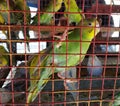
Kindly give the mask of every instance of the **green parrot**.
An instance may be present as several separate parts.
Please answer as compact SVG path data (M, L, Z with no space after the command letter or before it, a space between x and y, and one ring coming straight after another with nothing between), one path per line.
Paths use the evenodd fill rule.
M39 70L40 74L39 74L40 76L36 84L29 88L29 93L27 99L27 103L33 102L35 98L36 98L39 93L44 87L50 78L50 76L54 73L56 73L64 71L64 72L68 70L72 67L74 67L78 64L83 61L84 58L92 40L97 34L100 30L98 27L99 27L99 23L98 23L97 19L86 19L81 22L79 26L83 26L83 28L77 28L68 35L68 37L67 41L62 41L60 46L58 46L59 42L60 41L57 41L53 42L53 47L50 51L48 55L47 53L45 60L42 60L38 67L38 63L36 68L34 68L34 73Z
M85 18L84 14L82 14L82 10L78 8L80 7L77 6L77 4L75 0L63 0L63 1L65 5L65 12L64 16L67 17L68 21L68 24L71 25L75 23L76 26L82 19L86 19ZM71 30L70 32L69 27L67 27L65 31L64 31L62 36L54 36L60 39L61 41L66 39L66 37L67 33L66 35L67 32L70 33L73 31ZM74 13L71 13L72 12Z
M7 55L8 53L6 49L1 45L0 46L0 68L2 68L9 65L9 56Z
M43 25L53 25L54 21L53 16L54 18L55 13L49 13L52 12L56 12L61 8L63 0L51 0L48 5L44 8L39 11L41 12L45 12L40 14L38 13L32 18L33 20L32 25L40 25L38 24ZM38 35L39 35L40 32L40 37L42 38L46 38L51 37L50 34L50 32L48 31L41 31L39 32L35 32L35 36Z
M27 5L25 0L13 0L15 4L14 9L13 7L14 11L17 11L15 12L14 12L14 16L16 20L16 24L20 25L18 24L23 25L30 25L31 20L31 16L30 9ZM24 28L22 28L22 32L23 32L25 39L26 37L28 49L30 52L29 42L28 41L30 38L29 32L29 28L27 27L26 26L26 30L24 33ZM19 11L21 12L18 12Z
M42 9L44 10L40 12L47 12L45 13L43 13L39 15L37 12L37 15L33 17L33 20L32 25L39 25L39 23L38 19L40 19L40 25L51 25L52 21L53 21L54 13L47 13L48 12L57 12L61 7L63 0L51 0L47 7L44 9ZM54 1L55 1L55 2L54 3ZM39 18L39 16L40 16L40 17Z
M82 14L82 10L78 8L80 7L77 6L77 4L75 0L63 0L65 5L65 12L69 12L67 13L65 13L65 17L69 18L68 19L68 23L70 24L75 23L77 25L81 20L85 18L86 17ZM72 11L73 13L71 13ZM73 9L73 7L74 7L74 8ZM74 12L75 12L76 13L74 13Z

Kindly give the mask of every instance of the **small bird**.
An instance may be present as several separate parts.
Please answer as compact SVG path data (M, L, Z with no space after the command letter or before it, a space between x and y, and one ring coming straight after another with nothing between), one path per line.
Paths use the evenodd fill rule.
M40 16L39 13L35 14L37 15L33 17L33 20L32 25L51 25L53 20L54 14L56 13L49 13L52 12L57 12L61 7L63 0L56 0L54 3L54 0L51 0L49 4L48 5L48 6L44 7L46 8L43 8L41 12L45 12L44 13L40 13Z
M54 21L55 13L55 12L59 12L57 11L61 8L63 0L55 0L55 3L54 0L52 0L48 2L48 5L43 8L41 6L40 12L44 12L43 13L39 13L39 10L37 13L32 19L33 19L32 25L50 25L48 26L53 25L54 25L55 19ZM49 38L49 35L51 38L50 34L51 35L49 31L41 31L39 32L33 32L35 33L35 37L36 36L40 35L40 38Z
M53 73L65 72L65 71L69 70L70 67L75 66L81 62L82 62L87 52L92 40L99 32L100 31L99 24L96 18L90 18L92 19L87 19L83 20L83 22L78 25L81 26L85 26L82 29L78 28L74 29L68 36L68 42L61 42L61 46L58 47L58 45L59 41L55 41L53 45L51 46L54 47L50 50L49 54L47 54L45 59L41 61L44 63L42 63L38 61L40 63L39 66L35 67L33 71L33 76L34 74L34 73L38 71L40 72L40 76L37 80L36 84L29 88L29 93L27 99L27 103L29 103L35 100L35 99L39 93L44 87L50 78ZM39 54L38 57L39 59ZM81 33L81 37L80 35ZM67 52L67 56L66 54Z
M85 18L84 13L83 15L82 11L78 6L75 0L63 0L65 5L65 17L69 18L68 19L68 23L70 24L75 23L76 26L81 20ZM73 9L73 7L74 7L74 8ZM67 12L69 13L66 13ZM71 13L72 12L74 13Z
M67 18L67 23L68 21L67 26L72 25L77 25L82 21L80 20L85 19L85 15L83 14L81 9L77 6L77 4L75 0L63 0L65 7L64 15L65 17L63 18ZM66 37L67 33L71 33L73 31L71 30L70 32L69 28L68 26L64 32L63 32L62 36L53 36L58 38L62 41L66 39ZM72 12L74 13L71 13Z

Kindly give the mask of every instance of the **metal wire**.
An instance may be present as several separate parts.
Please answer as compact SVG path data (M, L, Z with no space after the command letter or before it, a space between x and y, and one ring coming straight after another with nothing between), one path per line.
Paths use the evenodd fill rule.
M111 18L111 14L114 13L119 16L120 12L120 5L111 5L113 4L107 5L98 3L100 0L96 0L97 2L93 4L89 9L85 11L86 6L86 0L82 0L82 7L83 12L81 13L89 17L89 16L93 15L98 16L104 15L102 16L108 15L108 21L106 18L107 26L100 26L101 33L94 38L91 43L90 49L88 50L87 54L70 54L66 48L66 53L62 54L48 53L52 56L53 64L54 62L55 55L61 55L66 56L66 66L56 66L62 68L76 68L77 70L76 75L77 73L77 78L73 78L72 81L77 79L78 83L78 87L77 90L73 90L69 91L64 88L64 81L70 80L72 78L60 79L54 71L55 66L39 66L39 68L47 68L52 67L52 74L51 78L43 90L39 94L37 98L31 105L36 106L93 106L108 106L112 102L114 102L115 98L116 92L120 92L120 37L114 38L115 37L110 37L109 32L120 31L120 27L115 27L110 25ZM43 53L35 52L36 53L27 52L26 42L28 42L26 39L26 29L28 26L31 31L38 32L37 37L30 38L29 43L34 43L39 42L37 51L40 51L41 47L40 44L43 42L48 42L53 44L57 41L53 36L57 34L59 35L64 32L67 27L70 30L78 29L84 26L69 26L68 19L66 26L59 26L54 24L52 25L40 25L40 17L38 17L38 25L26 25L26 15L29 11L25 11L25 4L24 7L24 11L11 10L9 5L10 0L8 0L7 5L9 14L7 18L8 18L8 23L0 25L0 31L6 30L9 34L9 39L4 39L0 38L0 43L9 43L10 52L4 53L0 52L0 56L3 55L5 56L10 55L10 61L9 65L5 66L0 69L0 88L1 86L0 95L0 104L10 106L23 105L27 105L26 100L29 92L28 91L31 79L29 77L29 69L38 67L34 66L29 67L27 63L31 56L36 55L40 57ZM10 14L12 12L20 12L24 14L24 21L23 25L12 25L10 22L11 19ZM67 66L68 61L67 59L68 55L79 55L81 58L81 55L85 55L85 58L82 63L80 63L76 66ZM103 72L101 76L97 77L93 77L92 75L88 75L87 68L103 68ZM24 43L24 53L12 53L12 43ZM46 12L39 7L43 4L42 0L38 0L38 14L48 13L55 14L63 15L65 12L61 10L66 7L63 4L60 11L56 12ZM102 66L87 66L88 61L90 56L94 57L94 54L98 57L102 64ZM21 31L24 27L24 33L25 37L21 39L12 39L11 31ZM49 38L42 38L41 33L39 33L43 31L49 31ZM117 51L110 52L108 47L111 45L115 45L118 46ZM16 61L25 62L23 66L19 66L18 64L14 65L13 62L13 56L15 57ZM80 93L76 100L72 99L74 98L71 93L75 92ZM62 42L66 42L66 47L68 46L68 42L77 43L82 41L70 41L67 39ZM10 72L12 73L9 78L7 78L5 72ZM79 12L77 13L67 11L66 14L80 14ZM3 82L11 81L9 84L3 86ZM10 96L8 102L5 98L5 95ZM100 45L105 45L104 52L100 46ZM102 33L106 32L106 37L102 37ZM53 17L53 21L60 20L55 18L57 17ZM13 69L18 74L13 75ZM43 5L47 5L47 0ZM76 3L81 3L79 0L75 0L78 2ZM23 68L24 72L22 74L21 71ZM0 12L5 12L4 10L0 10ZM94 58L92 60L92 65L94 62ZM56 0L52 3L55 5ZM5 71L8 67L9 71ZM69 4L70 0L68 0L68 5ZM40 63L40 59L39 61L38 63ZM26 0L23 1L26 2ZM64 74L67 75L67 73ZM90 6L89 2L88 3ZM30 11L33 12L35 11ZM81 46L80 49L81 51Z

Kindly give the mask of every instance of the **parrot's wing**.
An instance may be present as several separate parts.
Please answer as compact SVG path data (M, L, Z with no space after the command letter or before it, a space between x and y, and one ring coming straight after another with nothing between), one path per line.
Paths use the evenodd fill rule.
M50 77L52 73L51 68L47 68L47 69L44 70L44 68L41 72L40 78L38 82L39 83L37 83L33 86L29 88L29 93L27 99L27 103L29 103L35 100L35 99L38 95L39 93L44 87L47 83L50 78Z
M43 54L41 58L40 57L41 62L37 61L33 64L36 64L34 65L38 67L34 68L33 67L31 71L30 69L30 78L35 80L31 81L31 86L29 88L29 93L27 99L27 103L29 103L35 99L40 91L42 90L47 83L50 78L50 77L52 73L51 69L52 71L52 69L53 68L49 67L48 68L44 66L51 66L50 65L48 61L49 57L51 58L48 53L50 53L51 49L52 46L49 47L42 52L45 54ZM35 57L36 60L38 58L39 60L38 56L37 58ZM34 63L32 62L31 62L32 64L31 65Z
M30 80L31 78L30 84L33 88L34 84L36 84L40 78L41 74L41 72L43 68L40 67L43 66L43 67L47 64L47 60L49 56L49 54L52 48L52 46L49 46L48 48L41 51L40 51L39 55L34 55L29 58L28 65L32 68L28 69L30 70Z

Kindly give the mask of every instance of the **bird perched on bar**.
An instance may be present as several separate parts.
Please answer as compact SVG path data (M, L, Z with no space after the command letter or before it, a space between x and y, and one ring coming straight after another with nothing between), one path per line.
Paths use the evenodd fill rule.
M70 67L74 67L75 66L81 62L82 62L85 56L93 38L95 37L100 30L98 27L99 27L99 24L96 18L94 20L94 18L92 19L88 19L82 20L84 21L80 23L79 26L85 26L82 29L78 28L74 29L68 36L68 42L61 42L61 44L62 45L58 46L59 42L58 41L54 42L53 47L50 51L48 55L45 56L47 57L42 60L39 60L39 55L38 58L38 63L33 65L38 66L36 67L35 67L32 74L36 73L37 71L41 72L39 74L40 76L32 87L29 88L29 93L27 99L27 103L33 102L35 98L36 98L39 93L44 87L50 78L50 76L54 73L58 73L62 72L62 73L68 70L69 70ZM67 52L67 56L66 54ZM34 80L36 80L35 78Z

